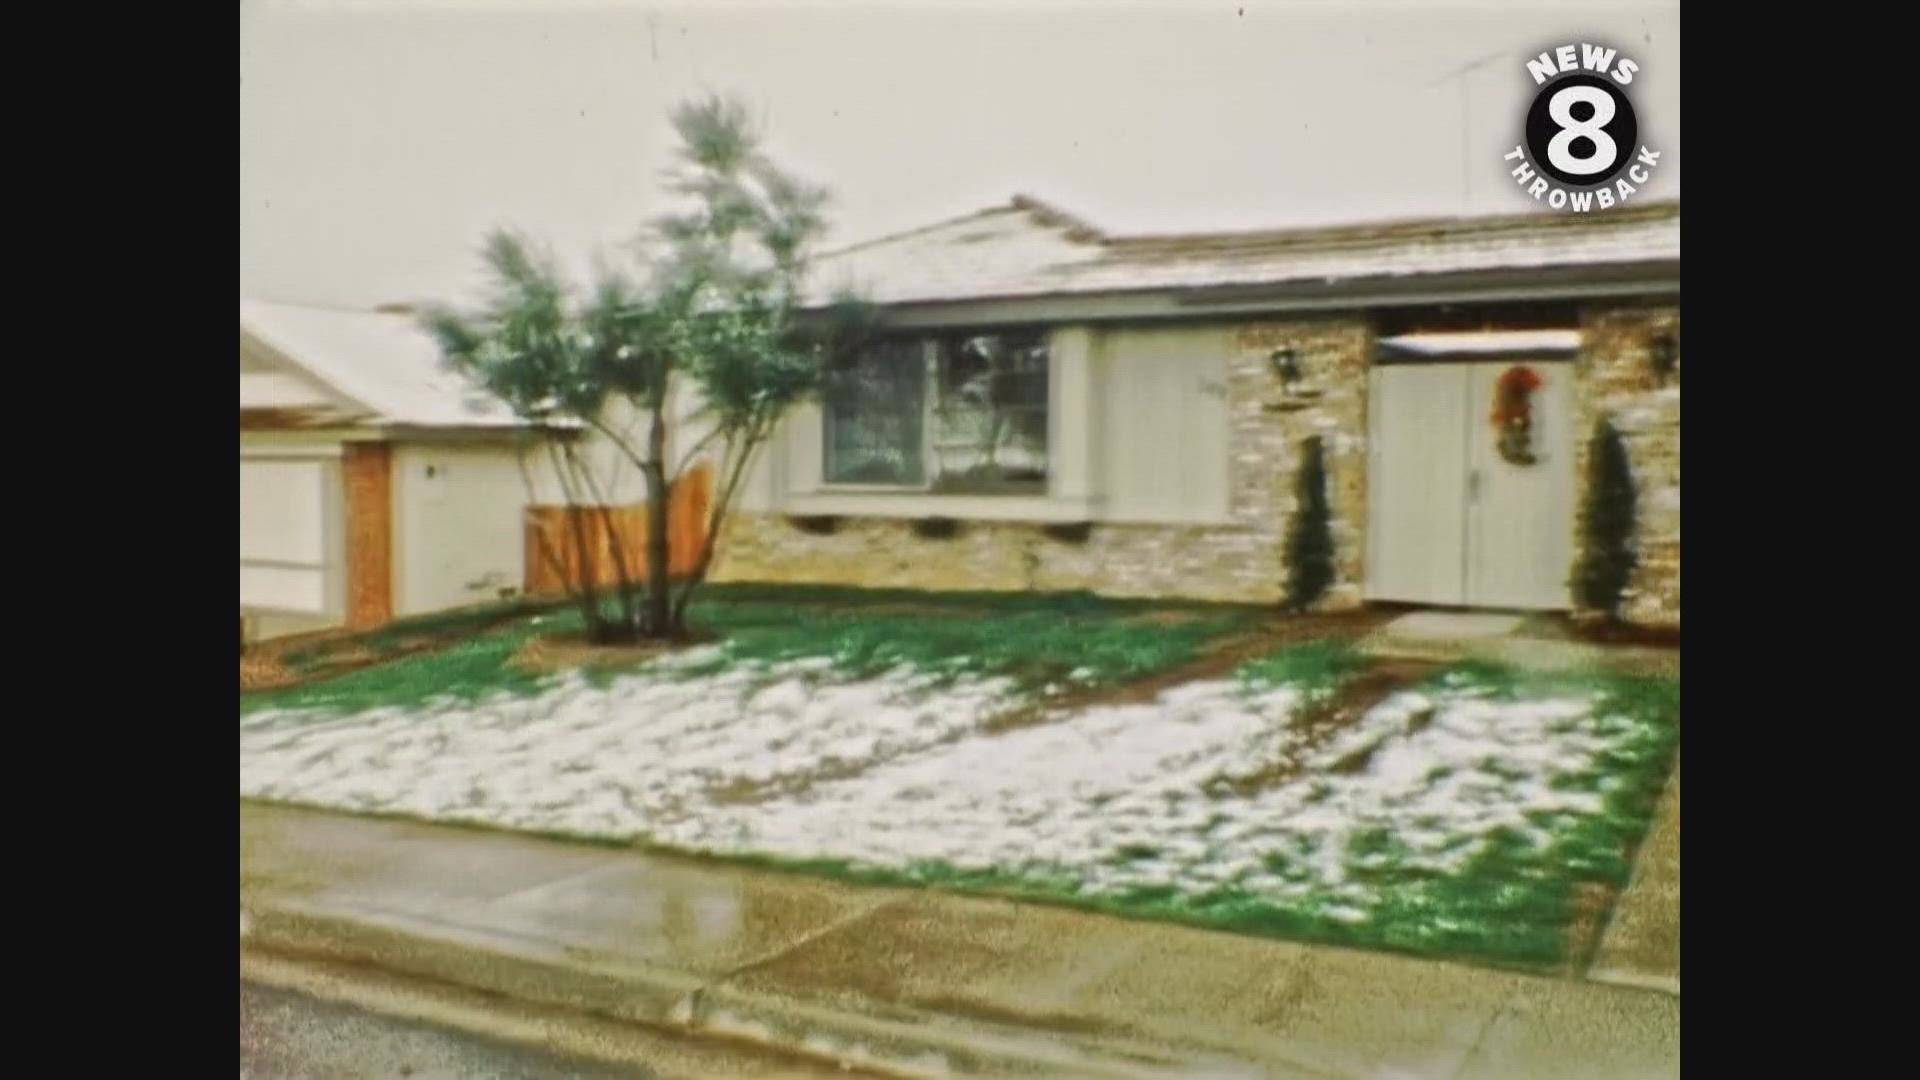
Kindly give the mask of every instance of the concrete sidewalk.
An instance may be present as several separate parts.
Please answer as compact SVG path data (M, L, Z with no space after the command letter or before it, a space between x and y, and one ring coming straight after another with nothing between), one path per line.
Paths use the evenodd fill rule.
M1680 993L1680 774L1677 756L1674 769L1658 806L1651 829L1638 854L1633 875L1600 942L1588 978Z
M1507 1078L1652 1078L1679 1075L1679 999L1671 994L1364 952L1316 947L930 891L863 888L691 858L666 857L492 833L241 803L242 954L324 958L645 1024L747 1039L907 1075Z

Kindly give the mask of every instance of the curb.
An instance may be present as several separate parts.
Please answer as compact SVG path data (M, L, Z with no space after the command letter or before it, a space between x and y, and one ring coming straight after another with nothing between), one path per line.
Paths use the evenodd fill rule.
M428 979L517 1001L686 1034L756 1043L786 1053L909 1077L997 1076L1067 1076L1122 1079L1178 1077L1215 1080L1274 1076L1269 1069L1244 1060L1190 1055L1167 1047L970 1020L854 999L800 1000L737 989L724 981L654 965L614 960L579 950L410 915L333 904L323 908L290 900L258 900L242 910L242 949L262 955L360 965L404 976Z

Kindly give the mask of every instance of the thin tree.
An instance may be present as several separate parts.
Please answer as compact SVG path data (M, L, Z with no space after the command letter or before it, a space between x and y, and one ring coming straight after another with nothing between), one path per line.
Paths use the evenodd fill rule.
M641 244L645 272L639 278L604 269L582 303L547 261L530 256L527 242L504 232L491 238L486 252L497 286L485 310L471 316L436 307L426 317L450 363L470 373L528 418L557 416L590 430L638 470L645 484L648 525L642 603L632 603L636 588L620 569L621 622L618 629L591 622L588 629L613 637L682 635L689 601L711 567L717 544L752 459L789 408L818 389L823 364L835 353L862 346L876 324L871 307L842 297L823 313L805 311L804 280L810 246L824 230L827 193L784 172L766 156L748 110L737 101L711 97L676 107L669 116L680 143L667 188L685 207L657 219ZM674 492L688 471L704 460L715 464L715 486L700 547L676 589L668 521ZM556 470L571 504L576 494L600 509L611 541L619 543L605 499L610 488L564 449L555 451ZM682 418L705 430L669 461L673 425ZM670 416L682 381L689 380L700 404L690 418ZM644 430L637 436L615 416L622 413Z

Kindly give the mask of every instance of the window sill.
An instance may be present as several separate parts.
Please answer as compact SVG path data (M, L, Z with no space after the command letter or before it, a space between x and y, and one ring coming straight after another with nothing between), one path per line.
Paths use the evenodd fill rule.
M1011 494L936 494L923 491L826 491L789 495L780 502L779 513L794 515L911 518L941 517L954 519L1052 523L1072 523L1097 519L1095 499Z

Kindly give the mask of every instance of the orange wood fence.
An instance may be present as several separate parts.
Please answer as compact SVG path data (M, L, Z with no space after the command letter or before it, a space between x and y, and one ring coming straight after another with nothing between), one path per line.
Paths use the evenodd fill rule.
M570 507L563 505L536 505L526 508L525 592L532 595L563 593L569 584L590 581L598 585L617 584L615 545L599 507L581 507L579 520L586 533L586 558L584 567ZM704 538L711 497L711 469L702 464L689 470L674 487L668 507L669 574L676 577L691 571ZM629 581L645 580L647 563L647 503L610 507L613 531L617 534Z

